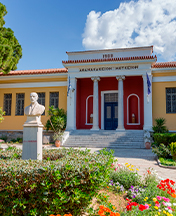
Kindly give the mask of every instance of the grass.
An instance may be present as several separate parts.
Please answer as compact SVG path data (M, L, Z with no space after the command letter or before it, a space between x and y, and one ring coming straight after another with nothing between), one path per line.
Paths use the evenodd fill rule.
M168 166L176 166L176 161L172 159L168 159L160 157L159 160L161 164L161 165Z

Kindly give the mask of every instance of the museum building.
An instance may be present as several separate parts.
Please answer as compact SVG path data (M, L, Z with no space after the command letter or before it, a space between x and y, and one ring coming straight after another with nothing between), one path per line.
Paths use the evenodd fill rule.
M8 74L0 74L0 105L6 113L3 123L0 124L0 131L17 131L23 130L23 125L26 120L26 116L24 116L24 108L30 104L30 92L37 92L39 96L39 103L45 106L45 112L42 116L42 123L45 124L47 118L47 112L51 105L67 110L67 130L77 130L81 129L94 130L115 130L119 131L130 130L151 130L155 118L161 117L166 119L166 125L170 131L176 131L176 62L157 62L157 57L153 55L153 46L147 46L145 47L95 50L75 52L67 52L68 59L62 62L64 68L59 69L37 70L12 71Z

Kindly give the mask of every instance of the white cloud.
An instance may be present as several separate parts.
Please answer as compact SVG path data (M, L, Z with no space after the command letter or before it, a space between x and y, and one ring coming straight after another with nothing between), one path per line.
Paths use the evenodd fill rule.
M154 45L154 50L156 54L160 54L163 59L172 61L172 60L176 59L176 0L138 0L137 2L131 1L127 3L125 2L120 4L119 8L112 11L107 11L106 13L102 14L99 12L92 11L88 14L83 35L83 46L87 49L119 48L141 46Z

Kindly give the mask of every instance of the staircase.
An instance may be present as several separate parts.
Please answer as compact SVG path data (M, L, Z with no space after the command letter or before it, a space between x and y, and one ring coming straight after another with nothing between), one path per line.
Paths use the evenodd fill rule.
M116 148L133 149L137 149L144 148L144 134L143 130L128 130L123 132L112 130L101 130L97 131L85 130L74 130L76 131L71 131L69 132L69 136L68 138L63 145L63 147L74 147L95 148Z

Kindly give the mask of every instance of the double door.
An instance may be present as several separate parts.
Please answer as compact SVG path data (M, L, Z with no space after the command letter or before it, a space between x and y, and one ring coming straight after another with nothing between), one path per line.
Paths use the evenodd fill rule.
M107 130L113 130L117 129L118 125L118 94L116 93L112 93L108 94L105 94L104 103L104 129Z

